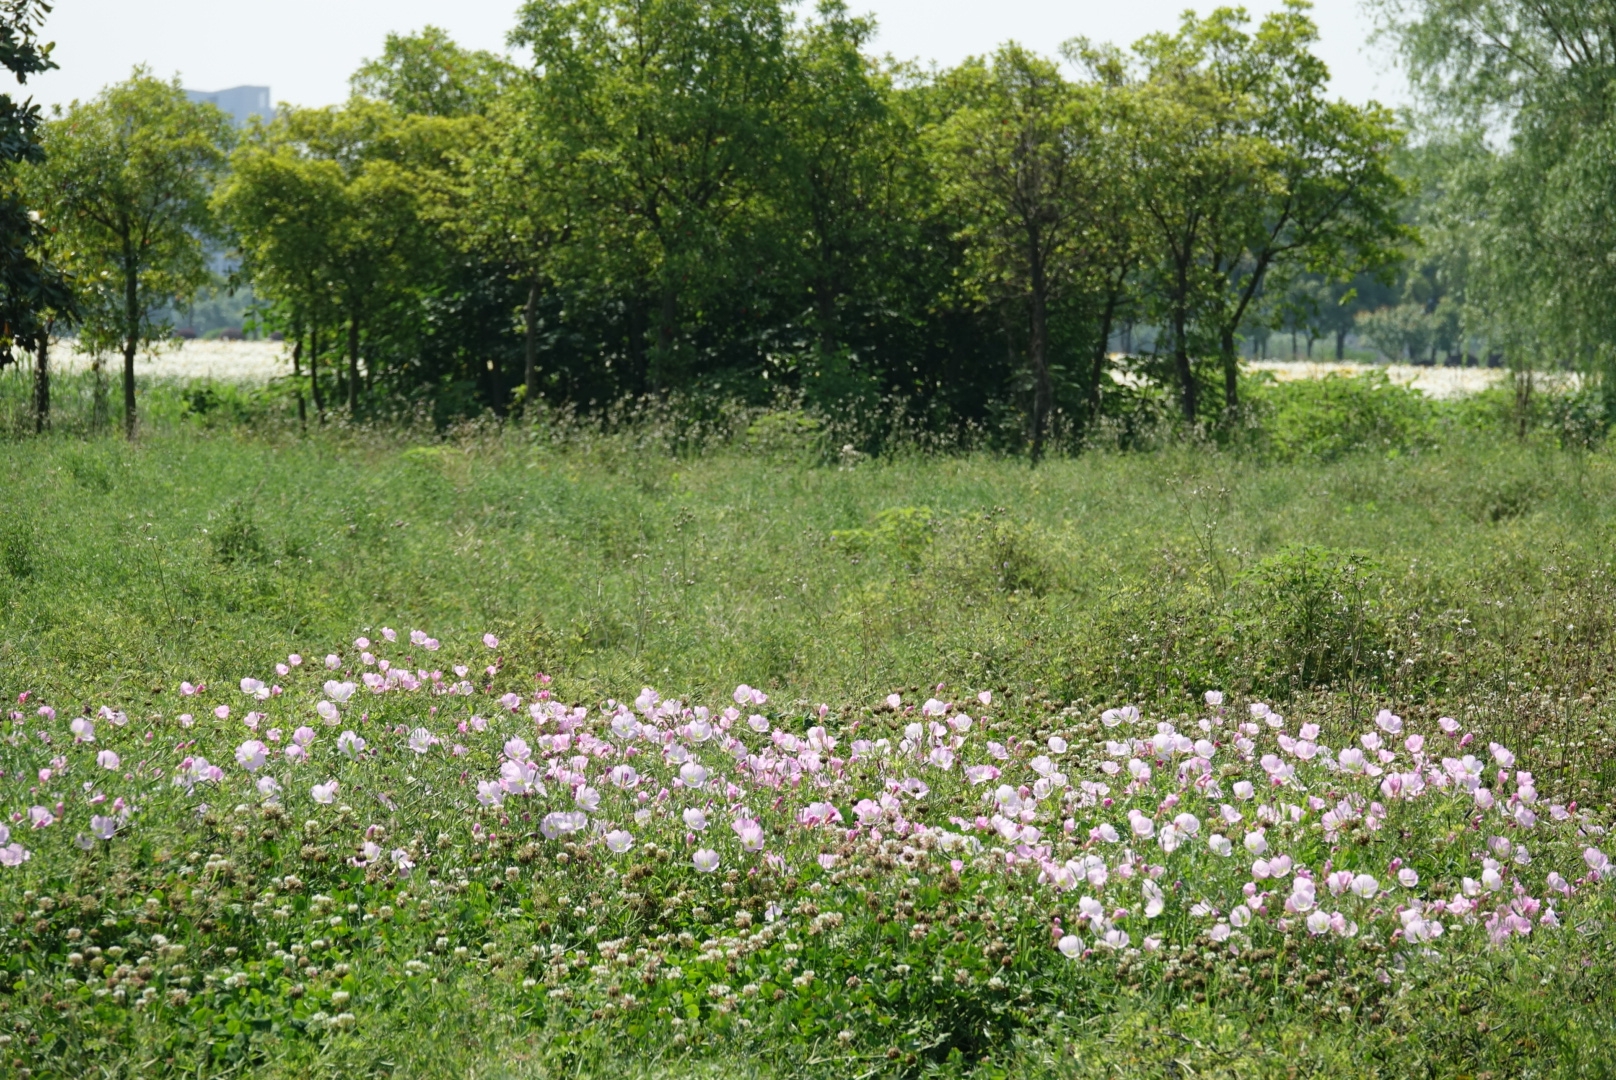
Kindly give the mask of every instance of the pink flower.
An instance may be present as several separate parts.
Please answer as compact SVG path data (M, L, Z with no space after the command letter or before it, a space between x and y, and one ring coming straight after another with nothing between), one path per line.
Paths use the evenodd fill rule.
M220 705L214 709L214 715L220 720L227 720L230 714L230 709L228 705Z
M709 849L699 849L692 855L692 862L695 869L700 872L709 873L716 871L720 865L720 858L716 851Z
M267 759L267 747L261 742L257 740L248 740L240 745L235 752L235 757L238 763L249 771L255 771L263 766Z
M329 780L324 784L316 784L311 789L311 795L315 802L324 805L328 805L334 802L338 791L338 783L334 780Z
M115 770L119 768L121 764L120 756L114 751L109 749L100 751L97 755L97 764L101 767L108 770Z
M335 653L329 654L325 657L325 665L328 670L336 670L341 667L341 658Z
M612 830L605 834L604 839L609 849L616 854L622 854L633 848L634 840L631 834L623 830Z
M737 818L732 824L732 828L737 835L744 850L751 852L761 851L765 844L765 836L759 823L749 818Z
M842 822L843 818L835 806L827 802L813 802L804 807L798 814L799 822L809 827Z
M49 809L43 806L36 805L31 807L29 811L29 817L31 824L34 829L46 828L55 823L56 818Z
M301 666L303 659L300 654L289 654L287 663L292 667L296 667Z
M1603 876L1609 873L1611 868L1611 859L1598 848L1590 846L1584 851L1584 860L1591 871L1596 875Z
M93 722L85 717L77 717L70 722L70 729L75 738L75 742L95 742L95 734Z
M493 633L484 633L482 640L485 646L490 649L496 649L499 645L499 640Z

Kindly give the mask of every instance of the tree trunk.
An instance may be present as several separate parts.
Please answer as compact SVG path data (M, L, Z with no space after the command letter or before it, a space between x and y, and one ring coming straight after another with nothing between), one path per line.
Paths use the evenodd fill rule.
M1236 348L1235 334L1231 328L1225 327L1220 332L1220 349L1224 378L1225 400L1225 410L1230 413L1239 408L1238 389L1239 360Z
M1175 369L1181 384L1181 399L1186 421L1193 425L1196 421L1198 413L1198 390L1191 366L1187 348L1187 313L1182 305L1176 305L1173 311L1174 357Z
M523 414L538 398L537 343L537 310L540 287L539 282L536 278L530 282L530 287L524 310L524 325L525 341Z
M348 321L348 367L347 390L347 407L351 418L357 414L359 379L359 325L357 316L351 315Z
M674 350L677 324L678 293L673 283L666 280L662 283L657 331L657 341L653 362L655 369L650 380L654 389L663 390L668 389L674 378Z
M92 414L91 423L92 431L98 434L104 430L108 423L107 383L103 357L97 354L92 361Z
M319 351L318 324L310 329L310 353L309 374L311 395L319 423L324 424L325 409L317 369Z
M1088 396L1086 421L1091 423L1098 416L1101 405L1103 383L1106 373L1109 339L1117 305L1117 292L1113 291L1108 294L1102 314L1098 343L1094 352Z
M813 288L819 351L822 361L827 359L835 353L839 345L836 322L835 293L828 279L821 275L815 281Z
M1047 359L1047 311L1041 272L1034 270L1034 286L1031 297L1029 352L1034 384L1033 395L1031 461L1035 465L1041 460L1052 401L1052 386Z
M298 418L301 430L306 431L306 415L305 402L301 382L301 358L303 339L301 328L295 330L295 337L292 355Z
M41 336L36 347L36 359L34 397L35 427L36 434L42 434L49 426L50 402L50 388L48 362L48 345L49 333L48 328Z
M1335 357L1338 362L1344 361L1344 351L1345 339L1348 332L1345 328L1336 330L1336 340Z
M627 390L634 393L643 393L648 376L649 363L646 353L646 318L645 305L642 297L636 295L629 301L627 313L627 330L630 367Z
M138 280L131 260L127 260L125 270L125 327L123 355L124 360L123 381L126 438L133 441L136 431L136 414L134 362L139 342Z

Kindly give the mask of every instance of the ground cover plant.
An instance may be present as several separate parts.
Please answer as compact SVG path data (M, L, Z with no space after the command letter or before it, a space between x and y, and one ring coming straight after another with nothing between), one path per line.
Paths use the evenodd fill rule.
M1610 816L1610 456L1544 433L1503 442L1452 424L1402 446L1278 455L1191 444L1026 463L984 455L826 453L801 417L743 424L723 439L681 441L665 427L469 429L441 436L338 426L319 434L182 406L135 445L62 436L0 446L12 500L0 530L3 726L5 992L0 1021L6 1067L42 1077L96 1069L111 1075L924 1075L1608 1075L1611 1058Z
M651 688L594 709L555 701L544 675L528 696L508 690L497 636L445 652L436 638L384 628L320 659L296 655L226 688L180 682L171 715L138 719L108 705L73 716L21 694L5 759L39 803L13 812L0 856L22 907L7 929L11 1066L50 1075L133 1051L178 1073L305 1062L444 982L491 984L502 1009L566 1046L558 1026L668 1038L672 1046L811 1047L841 1070L984 1061L1024 1028L1056 1037L1068 1020L1092 1019L1113 988L1155 982L1186 1003L1240 1000L1298 1017L1382 1024L1435 969L1449 974L1473 956L1529 942L1582 958L1559 989L1596 1008L1611 871L1601 814L1545 800L1512 752L1443 717L1426 735L1388 711L1332 749L1318 723L1288 720L1263 702L1231 710L1217 691L1187 731L1128 706L1045 721L1046 739L999 719L991 690L958 702L891 695L872 710L782 709L744 684L721 709L661 699ZM1461 1015L1485 995L1460 983Z

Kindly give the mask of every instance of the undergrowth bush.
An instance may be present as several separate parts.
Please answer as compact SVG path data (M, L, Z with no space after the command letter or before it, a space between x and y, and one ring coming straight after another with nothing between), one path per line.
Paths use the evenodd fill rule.
M1440 437L1437 425L1438 410L1426 396L1415 390L1392 382L1382 370L1356 375L1332 375L1318 379L1255 383L1252 396L1257 410L1260 442L1277 461L1308 459L1328 462L1354 452L1400 454L1434 446Z

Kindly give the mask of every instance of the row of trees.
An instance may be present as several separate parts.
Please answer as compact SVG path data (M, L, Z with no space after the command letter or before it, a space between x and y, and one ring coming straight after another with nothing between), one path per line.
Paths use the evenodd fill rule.
M1535 368L1573 366L1602 380L1610 420L1616 415L1616 260L1616 98L1616 3L1611 0L1378 0L1385 26L1397 44L1420 100L1421 146L1417 164L1423 180L1417 215L1425 242L1419 254L1421 295L1404 302L1405 315L1426 314L1425 322L1408 318L1410 346L1420 332L1427 348L1480 349L1502 358L1524 378Z
M1330 100L1307 4L1295 0L1253 29L1242 12L1224 8L1122 50L1078 40L1050 59L1013 44L949 70L924 72L867 55L872 24L830 0L800 19L780 0L528 0L510 37L531 65L460 49L438 30L388 39L383 56L355 74L351 101L333 109L287 109L235 140L219 114L142 72L46 125L44 162L25 168L61 259L80 268L83 333L124 353L126 419L133 431L133 355L162 329L153 316L203 280L202 239L227 241L263 304L264 323L289 335L317 414L427 395L442 409L516 409L541 398L591 407L625 396L694 390L754 398L786 387L830 408L909 397L942 422L1020 417L1018 438L1037 457L1057 424L1079 429L1110 406L1111 341L1123 325L1159 327L1154 373L1192 423L1238 408L1240 338L1279 309L1266 298L1393 269L1411 237L1394 160L1403 136L1387 110Z

